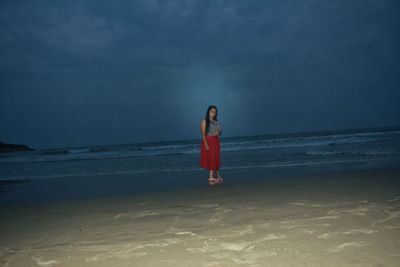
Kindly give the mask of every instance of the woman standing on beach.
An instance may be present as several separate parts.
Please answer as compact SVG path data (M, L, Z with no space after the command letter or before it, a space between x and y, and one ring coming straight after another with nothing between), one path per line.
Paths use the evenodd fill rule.
M200 126L202 138L201 151L200 166L205 169L209 169L209 177L208 179L209 185L222 184L224 179L219 175L220 159L220 141L219 137L221 134L221 127L219 122L217 118L217 107L213 105L208 107L205 118L201 122ZM214 171L217 177L216 179L214 176Z

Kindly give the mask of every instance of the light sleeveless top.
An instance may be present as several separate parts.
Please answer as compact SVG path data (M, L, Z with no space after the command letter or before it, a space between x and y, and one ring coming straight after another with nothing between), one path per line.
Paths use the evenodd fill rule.
M208 131L207 135L214 136L218 134L216 130L220 128L220 124L219 121L210 121L209 129L209 133Z

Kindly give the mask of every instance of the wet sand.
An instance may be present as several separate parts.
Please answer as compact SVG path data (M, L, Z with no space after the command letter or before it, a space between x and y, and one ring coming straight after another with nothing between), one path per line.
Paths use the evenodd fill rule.
M290 176L249 183L243 182L211 187L204 186L189 189L132 196L103 198L13 206L9 205L0 207L0 266L398 266L400 261L400 169L377 169L375 170L351 171L300 176ZM235 175L263 176L265 170L247 170ZM229 173L224 174L225 181L229 181Z

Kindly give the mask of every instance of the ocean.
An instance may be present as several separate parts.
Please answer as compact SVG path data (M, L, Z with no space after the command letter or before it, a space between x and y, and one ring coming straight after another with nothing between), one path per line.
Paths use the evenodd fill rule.
M28 201L48 201L64 199L139 193L202 185L207 182L208 172L199 166L201 137L197 139L146 143L99 146L89 146L46 149L25 152L5 153L0 155L0 204ZM285 134L246 136L221 138L221 175L247 170L268 169L273 173L303 172L307 170L341 170L346 168L355 169L400 166L400 127L379 128ZM170 181L171 177L179 177L183 172L188 177L193 174L193 179L176 180ZM230 180L234 182L252 179L250 176ZM229 177L224 177L229 184Z

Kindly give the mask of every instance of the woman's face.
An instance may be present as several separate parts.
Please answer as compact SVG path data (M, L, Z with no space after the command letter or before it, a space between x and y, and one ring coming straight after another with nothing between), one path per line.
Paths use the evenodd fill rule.
M216 109L215 108L211 108L209 112L209 117L211 118L215 118L216 116Z

